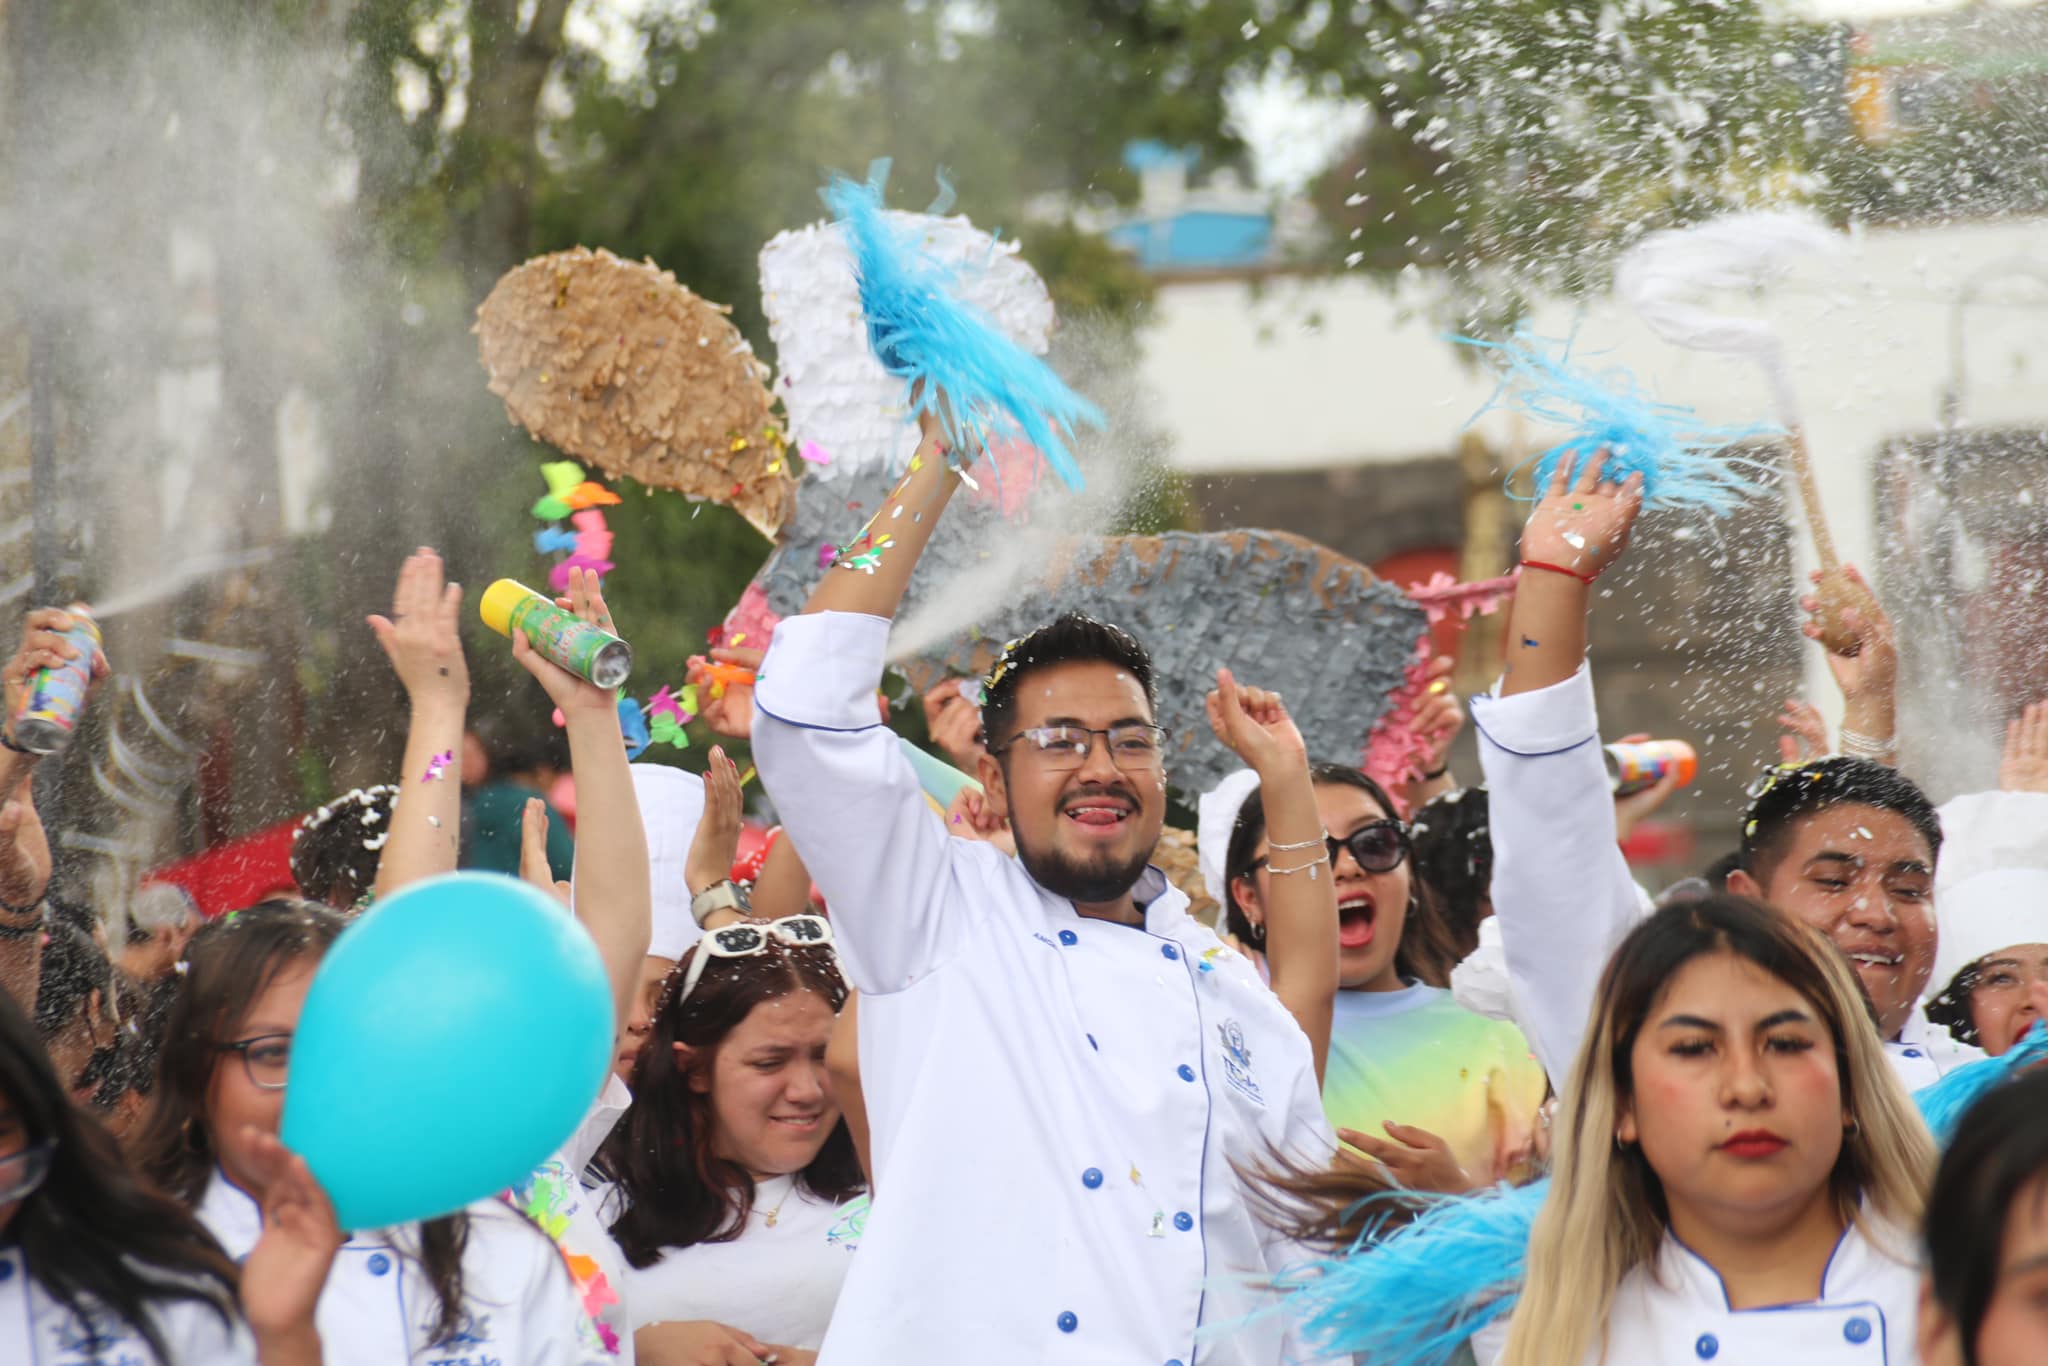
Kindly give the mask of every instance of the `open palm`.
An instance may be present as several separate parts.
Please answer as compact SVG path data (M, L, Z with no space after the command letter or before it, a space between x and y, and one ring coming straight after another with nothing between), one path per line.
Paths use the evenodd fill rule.
M1561 460L1546 491L1526 522L1520 546L1523 563L1562 569L1585 580L1592 580L1615 562L1625 550L1636 519L1642 508L1642 482L1640 474L1631 474L1624 483L1599 480L1605 452L1586 460L1576 479L1566 482L1566 462Z

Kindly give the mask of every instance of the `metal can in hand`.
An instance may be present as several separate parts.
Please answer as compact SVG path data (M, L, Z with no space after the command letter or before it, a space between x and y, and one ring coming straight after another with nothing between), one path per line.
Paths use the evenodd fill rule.
M92 676L94 661L103 644L100 630L83 605L75 604L67 609L74 622L69 630L59 633L61 639L77 651L77 658L42 668L30 676L22 710L14 717L13 732L16 745L43 756L61 749L74 734Z
M604 689L616 688L624 683L632 667L632 651L627 642L587 622L535 591L511 579L499 579L486 590L478 606L483 623L509 640L516 630L525 634L530 646L560 667Z

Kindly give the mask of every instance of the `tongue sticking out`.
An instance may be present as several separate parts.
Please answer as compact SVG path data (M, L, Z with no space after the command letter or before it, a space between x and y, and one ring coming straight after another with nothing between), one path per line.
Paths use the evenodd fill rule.
M1123 817L1124 813L1118 809L1103 807L1083 807L1072 809L1067 813L1078 823L1095 827L1108 827L1117 824Z
M1340 946L1348 949L1365 947L1371 943L1374 937L1374 911L1370 904L1359 904L1340 907Z

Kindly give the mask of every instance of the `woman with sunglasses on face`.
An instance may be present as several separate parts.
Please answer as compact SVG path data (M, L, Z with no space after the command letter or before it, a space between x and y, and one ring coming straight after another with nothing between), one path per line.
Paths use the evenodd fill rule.
M124 1162L113 1136L68 1099L58 1075L21 1010L0 992L0 1361L75 1366L317 1366L323 1359L313 1306L340 1238L328 1204L302 1163L271 1140L256 1156L265 1194L263 1236L240 1274L206 1230L179 1204L144 1185Z
M626 1278L638 1359L647 1366L809 1362L823 1338L865 1219L864 1181L826 1069L826 1050L845 995L825 919L804 913L769 922L745 921L709 930L680 963L657 1010L635 1072L634 1104L599 1154L599 1168L615 1183L607 1208L612 1236L633 1269Z
M1322 1094L1326 1113L1341 1138L1383 1164L1409 1188L1456 1192L1498 1181L1528 1151L1546 1087L1544 1075L1515 1026L1466 1011L1425 968L1418 946L1429 931L1413 879L1410 837L1383 788L1357 769L1321 763L1312 772L1317 808L1326 830L1339 908L1339 983ZM1276 876L1272 864L1294 856L1270 847L1258 792L1248 793L1232 824L1225 862L1228 924L1240 941L1265 947L1264 906Z

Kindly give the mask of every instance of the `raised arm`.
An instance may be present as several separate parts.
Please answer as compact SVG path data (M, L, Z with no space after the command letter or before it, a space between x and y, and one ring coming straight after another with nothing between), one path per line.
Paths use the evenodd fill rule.
M410 706L408 733L388 840L379 859L375 893L380 900L416 881L454 871L457 863L461 817L458 769L469 691L469 679L458 628L462 591L460 585L444 582L444 566L438 554L424 546L406 560L397 579L391 616L372 616L367 620L407 692Z
M1623 552L1641 503L1639 482L1598 484L1595 459L1571 486L1557 477L1531 514L1521 541L1522 571L1510 617L1506 672L1495 696L1473 699L1473 716L1489 788L1494 861L1492 893L1510 978L1529 1040L1554 1083L1561 1086L1572 1064L1608 956L1642 911L1642 901L1618 847L1613 799L1600 746L1591 677L1585 663L1592 584Z
M0 721L0 833L0 985L32 1018L39 988L44 899L53 866L46 834L33 800L31 780L41 756L28 751L15 740L14 725L25 704L34 673L77 659L79 651L62 636L74 626L72 614L57 608L39 608L26 615L21 643L0 674L4 686L6 714ZM108 675L107 659L96 651L92 666L94 687Z
M861 538L842 549L837 566L827 569L802 615L781 621L759 674L751 729L756 763L789 838L832 905L842 963L853 986L871 995L902 989L945 957L955 928L947 915L955 859L1001 856L948 837L893 734L881 724L876 705L891 617L958 478L946 467L935 420L926 419L924 439L908 471Z
M923 436L903 479L877 511L859 538L841 550L837 564L827 570L805 605L804 613L845 612L893 618L917 562L932 535L945 506L960 481L950 468L938 418L928 413L919 417Z
M1866 606L1842 608L1841 622L1851 638L1841 650L1830 649L1822 639L1819 597L1808 595L1800 603L1810 616L1801 631L1824 648L1827 664L1843 695L1844 709L1839 735L1841 753L1890 765L1897 763L1896 712L1897 654L1894 626L1854 565L1843 565L1842 573L1862 591ZM1821 575L1815 571L1816 593Z
M514 633L514 656L539 682L564 716L576 785L578 817L576 838L574 910L600 950L612 988L617 1021L629 1019L651 935L651 887L647 843L619 721L616 695L563 670L532 649L523 632ZM568 597L557 602L608 632L615 630L596 575L580 568L570 570Z
M1217 686L1206 698L1208 721L1220 740L1260 777L1259 793L1274 854L1268 866L1272 887L1266 906L1266 953L1272 989L1309 1038L1319 1085L1330 1042L1335 994L1339 985L1339 916L1325 830L1319 817L1305 744L1276 692L1240 686L1228 669L1218 669Z

